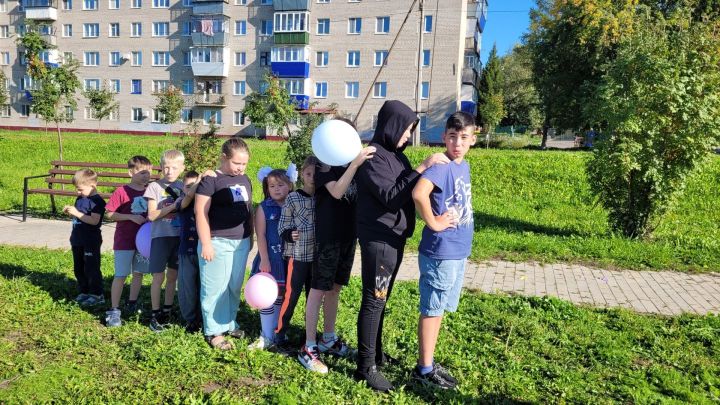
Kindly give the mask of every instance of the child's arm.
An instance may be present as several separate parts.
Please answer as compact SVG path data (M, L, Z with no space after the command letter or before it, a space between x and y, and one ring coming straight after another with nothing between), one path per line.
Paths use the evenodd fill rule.
M268 251L267 247L266 232L265 213L261 205L257 208L255 215L255 231L257 238L258 252L260 256L260 262L259 269L263 272L270 272L270 264Z
M116 212L111 211L107 211L106 216L109 220L116 221L116 222L121 221L130 221L134 222L139 225L144 223L148 220L144 216L135 214L124 214Z
M179 209L179 211L185 210L191 203L194 199L197 188L199 185L200 181L196 181L191 187L184 197L182 197Z
M163 218L176 210L176 204L171 204L160 209L158 209L157 201L153 199L148 199L148 219L151 221L155 221Z
M357 157L352 161L342 176L336 181L332 181L325 184L325 186L330 194L336 199L341 199L347 190L358 168L367 160L371 159L376 150L372 145L361 150Z
M93 212L89 215L78 211L76 207L67 205L63 208L63 212L73 217L74 217L83 222L90 225L96 225L101 221L101 216L99 213Z
M454 228L458 221L447 211L441 215L435 217L433 214L430 201L430 195L435 186L431 181L425 178L420 178L412 192L412 196L416 206L419 215L425 222L429 228L435 232L440 232L450 228Z
M283 241L291 243L297 241L299 238L299 234L293 220L294 218L294 198L289 195L282 209L278 227L278 231L279 235Z
M209 196L201 195L197 195L195 207L196 227L202 248L202 258L209 262L213 260L214 256L214 249L211 242L211 233L209 223L209 215L208 215L211 204L211 199Z

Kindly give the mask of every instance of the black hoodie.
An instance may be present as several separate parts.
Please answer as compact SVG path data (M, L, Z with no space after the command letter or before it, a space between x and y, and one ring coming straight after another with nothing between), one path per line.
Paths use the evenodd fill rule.
M401 246L413 233L415 224L415 212L412 191L420 176L418 172L413 170L408 159L402 152L406 145L398 149L397 145L405 130L418 119L416 114L406 105L399 101L394 100L385 102L379 112L377 126L370 146L374 146L377 150L373 158L363 163L356 174L356 180L358 189L357 214L358 237L364 241L383 241L395 247Z

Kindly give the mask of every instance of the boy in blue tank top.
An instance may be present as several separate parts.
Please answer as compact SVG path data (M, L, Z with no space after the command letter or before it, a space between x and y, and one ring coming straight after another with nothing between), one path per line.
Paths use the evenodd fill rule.
M420 315L418 331L419 347L419 360L412 373L413 379L426 386L444 389L454 389L459 382L441 366L432 361L444 311L453 312L457 309L463 282L466 261L471 252L474 224L471 200L470 168L464 157L476 140L474 118L465 112L456 112L447 120L442 139L446 147L445 154L451 161L444 165L435 165L424 172L413 190L413 198L418 212L425 223L419 248L420 288Z

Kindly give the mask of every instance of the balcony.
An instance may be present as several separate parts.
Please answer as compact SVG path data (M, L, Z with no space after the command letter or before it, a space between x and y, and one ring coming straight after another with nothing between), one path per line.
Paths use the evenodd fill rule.
M203 17L194 15L191 21L191 37L193 46L224 46L228 44L229 38L229 18L221 16L215 15L214 18Z
M275 45L291 45L295 44L300 45L309 45L309 32L283 32L281 33L275 32L273 37Z
M229 72L230 58L230 50L226 47L190 47L191 57L191 68L195 76L214 77L227 77Z
M54 46L58 45L57 44L57 37L54 33L52 34L41 34L41 38L48 44Z
M192 106L205 107L226 107L226 99L225 94L209 93L198 93L186 96L186 105Z
M307 95L291 95L291 101L296 104L296 108L301 109L308 109L309 107L309 98L311 98Z
M469 67L467 66L462 69L462 82L463 84L476 85L477 73L473 67Z
M25 10L25 18L29 20L56 21L57 19L57 5L55 0L27 0L22 2Z
M230 11L229 7L226 3L220 2L209 2L199 3L195 2L192 7L193 15L217 15L230 16Z
M229 3L229 0L192 0L193 5L200 3L213 3L220 2Z
M276 76L281 78L286 77L298 77L307 78L309 77L310 65L308 62L271 62L271 68L272 74Z
M309 11L314 0L273 0L273 7L275 11L284 11L305 10Z

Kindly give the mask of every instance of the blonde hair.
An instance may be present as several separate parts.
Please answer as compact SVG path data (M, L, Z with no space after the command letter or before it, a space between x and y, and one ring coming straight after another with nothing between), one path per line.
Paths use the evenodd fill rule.
M163 166L169 161L179 161L184 164L184 159L185 159L184 155L181 151L177 150L167 150L165 151L164 151L161 157L160 162L161 166Z
M74 186L85 185L89 185L91 184L96 185L98 176L96 172L91 169L87 168L83 168L75 172L72 179L72 183Z

